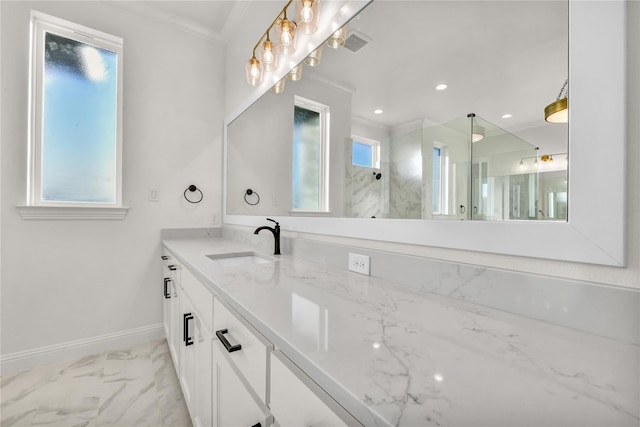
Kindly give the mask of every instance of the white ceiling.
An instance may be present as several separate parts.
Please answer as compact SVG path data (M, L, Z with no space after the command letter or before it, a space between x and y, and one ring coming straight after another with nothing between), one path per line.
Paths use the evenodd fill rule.
M355 115L391 127L422 119L437 124L473 113L496 125L512 132L529 135L532 128L539 128L542 137L531 143L554 150L566 149L566 125L550 125L544 122L543 108L555 99L568 73L568 1L521 0L501 1L385 1L376 0L350 23L350 29L356 29L372 41L356 54L345 49L335 50L325 48L320 66L307 71L354 90L353 111ZM263 11L266 3L272 3L274 17L285 2L272 0L234 1L201 0L197 1L155 1L133 2L151 14L216 40L225 41L243 26L264 18L251 13L259 2ZM449 89L439 92L434 88L438 83L448 83ZM372 114L377 107L385 110L381 116ZM501 119L506 112L514 116L509 119Z

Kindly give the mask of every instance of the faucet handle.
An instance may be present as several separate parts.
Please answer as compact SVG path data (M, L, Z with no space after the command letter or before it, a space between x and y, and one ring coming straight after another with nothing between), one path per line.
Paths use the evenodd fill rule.
M272 219L268 218L266 218L267 220L275 223L277 227L278 225L279 227L279 223L276 221Z

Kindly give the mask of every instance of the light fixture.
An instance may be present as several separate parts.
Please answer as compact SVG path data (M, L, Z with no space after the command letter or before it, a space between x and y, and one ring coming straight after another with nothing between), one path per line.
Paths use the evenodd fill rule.
M260 63L256 57L255 58L255 52L251 59L247 62L245 67L247 83L252 86L258 86L262 81L262 68Z
M545 120L550 123L568 123L568 79L566 79L557 97L556 101L555 101L544 108L545 115Z
M379 115L383 113L383 110L381 109L376 109L375 111L374 109L374 114Z
M265 72L270 72L274 71L277 67L277 61L278 57L277 52L273 43L270 39L268 30L266 34L266 39L262 45L260 57Z
M568 157L566 153L552 153L548 154L544 154L539 156L533 156L521 158L519 165L521 170L525 168L525 164L524 160L533 159L533 165L536 170L540 166L547 164L550 165L547 167L555 167L551 164L555 164L553 156L559 156L564 155L565 159L564 166L566 167L568 164Z
M318 27L319 13L319 6L320 0L299 0L297 3L297 7L298 31L304 34L312 34L316 32Z
M304 63L300 63L293 68L292 68L290 72L286 75L286 78L293 81L297 81L301 79L303 64Z
M294 0L289 0L257 42L253 49L252 58L245 64L247 83L252 86L258 86L262 81L264 73L272 72L277 68L278 58L278 53L284 55L292 55L296 49L296 35L297 27L296 22L287 19L287 9ZM319 17L319 0L299 0L299 15L304 24L304 30L306 34L310 34L316 30ZM320 56L320 52L313 51L308 62L314 62L308 65L318 65ZM276 43L270 39L270 32L273 28L276 33ZM255 51L260 47L257 57ZM299 79L300 70L297 74Z
M321 45L307 56L307 58L305 58L304 63L309 66L315 66L319 65L321 58L322 52L322 48L323 46Z
M279 80L271 89L272 92L278 94L283 93L285 89L286 78L282 78L284 79Z
M504 114L501 117L501 118L506 119L513 117L512 116L512 114L508 113Z
M475 117L476 117L475 113L470 113L466 116L471 119L471 137L472 143L478 142L484 139L485 133L485 128L477 123Z
M344 46L347 37L347 33L348 29L346 24L344 26L334 32L329 38L326 43L330 48L337 49Z
M448 87L448 85L443 83L442 84L438 84L435 88L437 91L441 91L447 89Z

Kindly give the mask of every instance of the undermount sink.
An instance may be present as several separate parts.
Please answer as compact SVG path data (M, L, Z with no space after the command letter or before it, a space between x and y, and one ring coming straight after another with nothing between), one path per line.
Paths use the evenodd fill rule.
M208 255L206 256L219 264L226 267L244 266L253 265L266 264L275 262L277 259L269 257L253 252L239 252L237 253L229 253Z

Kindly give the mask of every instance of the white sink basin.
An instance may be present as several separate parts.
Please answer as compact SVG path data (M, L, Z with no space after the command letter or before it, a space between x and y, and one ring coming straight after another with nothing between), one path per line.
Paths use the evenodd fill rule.
M225 267L246 266L272 263L276 261L276 259L257 254L254 252L240 252L238 253L231 253L207 255L207 257L211 259L215 262Z

